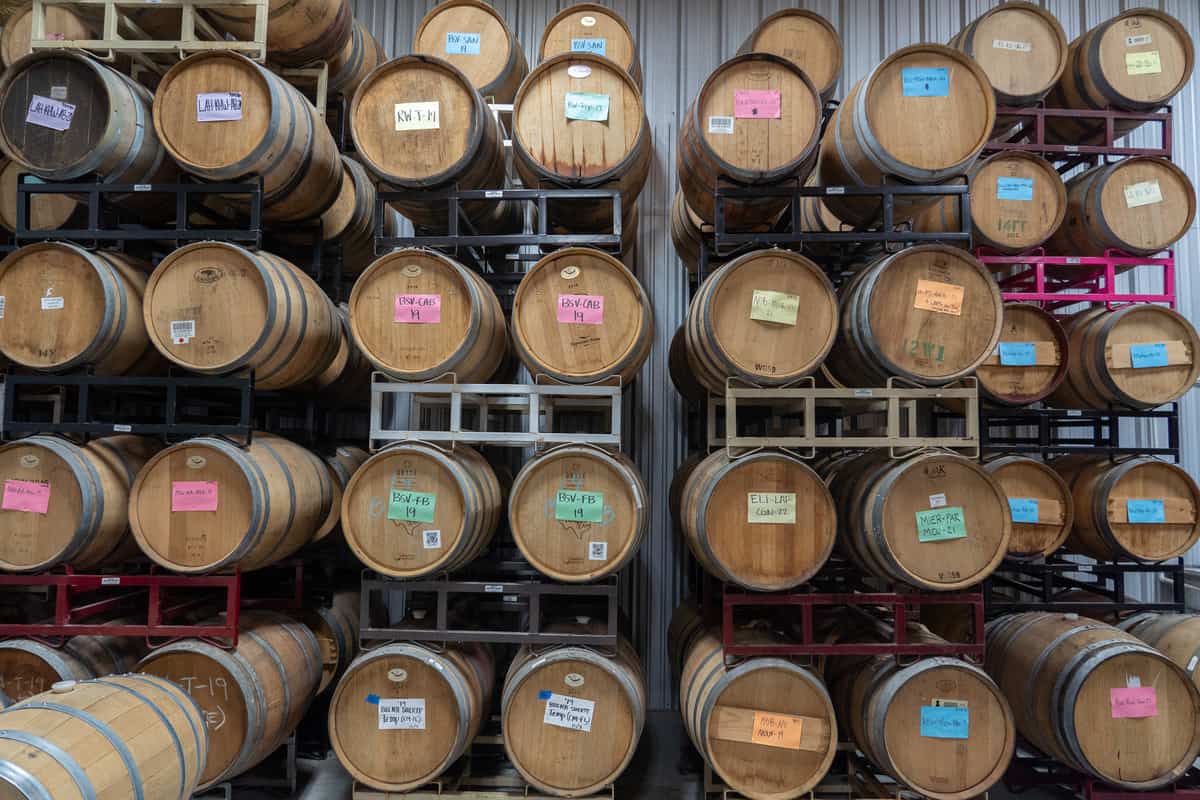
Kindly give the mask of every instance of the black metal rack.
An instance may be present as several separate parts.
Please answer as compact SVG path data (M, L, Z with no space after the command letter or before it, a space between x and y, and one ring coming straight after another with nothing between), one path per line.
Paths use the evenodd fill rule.
M1116 409L1080 410L1041 408L1006 408L980 407L980 448L985 453L1037 454L1045 457L1074 453L1114 456L1135 455L1152 455L1168 457L1178 462L1180 455L1180 438L1178 404L1173 404L1146 411ZM1122 439L1121 423L1140 420L1159 423L1166 428L1167 444L1164 448L1132 445Z
M1066 613L1115 615L1122 612L1149 611L1183 613L1186 609L1186 577L1184 561L1181 557L1160 563L1071 561L1061 555L1055 555L1040 561L1021 561L1008 558L984 584L985 613L990 617L1028 611L1048 611ZM1172 600L1162 602L1130 600L1126 588L1126 577L1135 574L1156 575L1168 579ZM1088 592L1089 597L1070 597L1063 594L1073 590ZM1014 592L1018 593L1015 600L1010 595Z

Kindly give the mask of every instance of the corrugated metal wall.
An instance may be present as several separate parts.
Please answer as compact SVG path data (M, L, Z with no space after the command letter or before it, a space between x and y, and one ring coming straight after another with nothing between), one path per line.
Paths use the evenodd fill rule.
M845 57L839 97L885 55L908 44L924 41L944 42L985 9L997 4L992 0L814 0L806 3L775 0L600 0L624 16L637 39L645 77L645 103L654 134L655 160L639 205L641 215L638 270L656 309L656 344L639 380L636 395L633 454L646 477L654 504L651 535L626 577L628 608L648 670L651 705L655 708L669 707L672 701L665 637L668 620L682 589L683 544L674 536L665 500L674 468L684 456L682 407L667 376L667 346L685 311L686 273L676 259L669 235L669 206L676 184L674 164L677 124L708 73L736 51L758 20L783 7L798 6L814 10L833 22L845 41ZM1150 6L1175 15L1194 36L1200 29L1200 2L1189 0L1126 2L1119 0L1044 0L1040 4L1058 16L1070 38L1132 6ZM409 53L413 31L434 0L352 0L357 18L367 23L392 56ZM494 0L525 47L530 64L546 21L571 2L564 0ZM1175 145L1177 162L1196 180L1200 161L1200 130L1195 123L1200 82L1193 80L1176 101ZM1195 227L1177 248L1182 312L1190 317L1200 309L1200 284L1189 275L1200 245ZM1200 410L1194 394L1185 401L1183 428L1184 464L1195 475L1200 475L1200 454L1195 452Z

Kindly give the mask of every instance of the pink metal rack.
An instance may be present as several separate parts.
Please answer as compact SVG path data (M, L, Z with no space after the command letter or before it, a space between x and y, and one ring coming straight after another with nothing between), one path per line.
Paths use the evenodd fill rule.
M1109 306L1132 303L1160 303L1175 308L1175 264L1173 252L1151 257L1134 256L1110 249L1101 257L1048 256L1042 247L1020 255L1002 255L983 249L977 252L980 261L996 272L1006 273L997 276L1003 299L1007 301L1035 302L1050 311L1080 303L1104 303ZM1157 269L1161 276L1161 292L1122 292L1117 289L1117 274L1134 270L1148 274Z

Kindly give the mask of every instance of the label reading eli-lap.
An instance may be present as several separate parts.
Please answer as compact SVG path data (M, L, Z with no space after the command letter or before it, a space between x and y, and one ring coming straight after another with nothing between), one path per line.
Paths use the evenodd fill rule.
M217 92L213 93L197 93L196 98L196 122L204 122L234 121L243 119L243 112L242 97L240 92Z
M961 316L965 290L963 286L919 279L917 285L913 308L957 316Z
M433 324L441 322L441 294L396 294L394 302L394 322L401 324Z
M1149 343L1147 344L1133 344L1129 345L1131 366L1135 369L1161 367L1169 366L1169 359L1165 343Z
M798 295L766 290L753 290L752 305L750 312L750 319L793 326L797 324L799 304L800 299Z
M436 508L436 494L403 490L391 490L389 497L387 519L408 522L433 522Z
M746 119L781 119L781 92L777 90L734 90L734 117Z
M4 482L3 496L0 500L0 509L44 514L48 513L48 505L50 494L50 485L38 482L12 479Z
M751 743L786 749L800 750L803 727L803 719L796 716L755 711L753 718L751 737Z
M915 512L918 541L922 543L943 541L963 538L967 536L964 513L962 507L946 507Z
M1162 70L1159 51L1155 50L1136 53L1126 53L1125 58L1127 74L1131 75L1160 74Z
M570 48L571 52L579 52L597 54L602 56L606 56L606 38L572 38L570 42Z
M72 104L59 101L34 94L31 99L25 120L27 123L61 132L70 128L76 106Z
M947 68L938 67L934 68L902 68L902 94L907 97L946 97L949 93L949 76Z
M1110 688L1110 701L1111 717L1116 718L1146 718L1158 716L1156 690L1152 687L1137 686L1135 687L1118 687Z
M479 55L481 51L481 33L447 32L446 36L445 53L453 55Z
M1033 201L1033 179L1012 177L998 177L996 197L1001 200L1028 201Z
M428 130L440 128L440 101L423 101L419 102L399 103L394 104L394 122L396 131Z
M1007 498L1013 523L1018 523L1037 524L1039 521L1039 503L1037 498L1019 498L1012 497Z
M426 729L425 712L425 698L409 699L387 699L379 698L378 703L378 730L422 730Z
M590 732L595 709L595 701L551 693L546 699L546 706L543 719L543 723L577 731Z
M751 524L796 524L796 493L776 493L752 492L747 494L747 522Z
M998 347L999 358L1001 366L1036 366L1036 348L1034 342L999 342Z
M604 94L577 92L567 92L565 99L565 115L567 119L576 120L604 122L608 120L610 99L609 95Z
M1160 184L1157 180L1151 180L1128 185L1122 188L1128 208L1134 208L1163 202Z
M930 738L953 739L969 739L969 709L964 707L946 706L922 706L920 710L920 736Z
M1126 503L1128 522L1132 524L1161 524L1166 523L1164 501L1161 499L1128 499Z
M604 502L604 495L600 492L589 492L561 489L556 492L555 503L555 519L561 521L585 522L598 523L602 521Z
M214 512L218 510L219 498L219 490L217 481L172 481L171 502L171 512Z
M559 295L557 306L557 321L566 324L578 324L599 325L603 324L604 308L604 297L596 295Z

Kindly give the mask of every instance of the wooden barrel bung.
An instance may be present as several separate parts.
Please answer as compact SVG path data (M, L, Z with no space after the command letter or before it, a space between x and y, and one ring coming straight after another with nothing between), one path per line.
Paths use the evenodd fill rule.
M806 795L828 773L837 749L838 726L831 698L818 675L791 661L775 657L747 658L728 668L719 633L709 629L680 642L687 647L681 656L680 707L685 727L693 744L725 784L750 800L789 800ZM768 743L767 732L783 731L784 737Z
M1070 533L1074 520L1074 503L1070 489L1060 475L1044 462L1020 456L1005 456L985 462L984 468L997 482L1007 498L1012 522L1012 532L1008 545L1008 556L1023 559L1050 556L1062 546Z
M9 67L21 58L33 52L31 44L33 16L32 2L20 4L3 23L3 29L0 33L0 61L5 67ZM79 40L93 38L93 27L70 6L48 5L43 7L44 31L46 40Z
M637 44L627 23L615 10L599 4L585 2L572 5L558 13L546 24L538 49L540 62L563 53L591 53L606 57L626 70L640 90L643 84L641 64L638 55Z
M897 460L869 453L839 469L832 486L840 528L839 539L848 557L869 574L933 591L951 591L973 586L991 574L1007 553L1012 525L1007 499L999 482L973 461L953 453L932 451Z
M986 73L1000 105L1019 107L1033 105L1046 96L1060 79L1067 64L1068 42L1062 26L1053 14L1033 3L1017 1L992 7L972 21L950 40L949 45L973 58Z
M763 386L783 386L816 371L834 344L838 326L838 301L831 282L821 267L802 255L785 250L773 249L749 252L720 267L705 280L691 302L685 322L685 340L688 366L696 379L709 393L724 394L728 377Z
M242 571L258 569L290 556L310 541L328 515L332 497L331 477L325 464L312 452L277 436L256 432L249 447L241 448L219 438L195 438L167 448L152 458L138 474L130 492L129 521L138 544L150 559L174 572L199 573L238 568Z
M738 55L752 52L773 54L792 62L809 77L823 102L832 99L841 75L843 60L843 45L839 33L829 21L815 12L797 8L786 8L771 14L759 22L738 50Z
M323 672L320 645L310 628L280 613L264 611L248 611L241 615L237 647L230 651L200 640L182 640L153 650L138 666L140 672L167 679L179 685L201 709L210 749L199 780L200 790L242 773L261 762L284 742L300 721L316 693Z
M403 792L434 781L466 751L488 717L493 690L495 667L490 649L483 643L452 643L434 650L415 643L391 643L364 653L352 662L333 694L328 717L330 741L337 759L355 779L380 791Z
M995 123L995 98L986 73L975 60L954 49L926 42L902 48L882 61L852 89L830 120L821 142L818 170L821 186L875 186L891 178L919 184L942 184L968 171L988 140ZM865 225L876 221L882 213L882 203L874 197L826 196L828 208L848 224ZM896 197L895 220L909 219L936 199L915 196L911 199Z
M354 473L369 457L367 451L353 445L339 445L332 455L326 456L324 460L331 476L332 501L329 513L309 544L315 544L326 539L337 527L340 521L341 503L345 487Z
M1189 676L1194 684L1200 685L1200 628L1200 615L1192 613L1183 614L1144 612L1128 618L1116 626L1143 641L1169 658Z
M1146 410L1177 400L1187 392L1200 376L1197 354L1200 350L1200 336L1186 318L1165 306L1138 304L1107 311L1104 306L1096 306L1072 316L1063 326L1068 337L1068 366L1066 378L1048 398L1048 402L1058 407L1099 409L1115 406Z
M487 382L500 368L509 346L504 316L494 290L474 272L445 255L427 249L396 250L377 259L356 281L349 300L349 316L353 340L375 367L399 380L431 380L452 372L459 383Z
M922 385L941 385L970 374L994 351L1002 331L1003 303L994 277L977 259L960 249L942 245L919 245L885 257L860 270L841 290L840 326L838 340L825 363L833 377L845 386L882 386L890 376L898 376Z
M1072 178L1067 184L1067 211L1065 220L1048 242L1052 252L1084 256L1102 256L1111 249L1144 256L1152 255L1166 249L1186 234L1195 218L1196 208L1195 190L1185 172L1166 159L1151 157L1134 157L1094 167Z
M1170 101L1190 79L1194 64L1194 48L1190 32L1175 18L1161 11L1142 7L1129 9L1099 24L1071 42L1066 70L1046 100L1050 107L1088 110L1111 108L1139 112L1153 112ZM1105 135L1105 120L1065 116L1046 118L1046 141L1074 144L1102 143ZM1116 120L1115 138L1120 138L1143 123L1135 120Z
M387 576L409 578L453 571L472 561L489 543L503 511L503 494L495 472L478 452L463 445L447 451L421 442L394 445L375 454L354 473L342 496L342 532L353 553L370 568Z
M515 768L529 784L546 793L564 797L585 797L615 782L632 760L644 727L646 712L646 684L637 654L628 642L619 638L615 656L602 655L589 648L574 646L539 648L524 647L515 655L504 682L501 704L501 726L506 751ZM594 627L577 626L582 634Z
M336 307L314 281L287 260L263 251L252 251L231 243L199 242L177 249L160 262L148 281L143 309L146 326L152 343L170 361L189 370L209 375L253 370L257 389L279 389L304 383L318 377L338 354L341 331Z
M753 590L770 591L788 589L802 584L816 574L832 552L838 525L832 496L818 475L799 459L779 451L762 451L733 460L724 449L714 452L697 465L685 483L681 499L681 524L690 548L705 569L718 578Z
M76 220L80 205L72 196L59 194L34 194L30 199L29 216L27 223L30 230L52 230L62 228ZM18 178L27 169L11 159L0 157L0 227L15 233L18 223L18 204L21 200L18 194ZM34 175L25 182L32 183L38 180Z
M352 34L353 16L350 0L269 0L265 23L267 52L271 61L286 66L302 66L316 60L330 61L338 54ZM217 28L232 34L240 40L253 40L258 9L253 5L205 8L206 15Z
M1073 615L1036 612L1000 617L987 625L986 667L1011 704L1019 733L1040 751L1071 768L1117 787L1143 791L1171 783L1189 768L1200 750L1200 695L1187 674L1168 657L1113 626Z
M649 502L647 489L635 464L623 454L582 445L567 445L549 450L527 461L515 478L509 493L508 518L515 543L532 566L554 580L575 583L592 581L617 572L635 556L649 526Z
M990 402L1005 406L1023 406L1042 400L1054 392L1066 377L1068 361L1068 338L1062 326L1053 315L1036 305L1012 302L1004 304L1001 336L994 351L975 370L981 396Z
M680 131L676 160L680 184L689 207L706 223L715 221L714 192L720 183L750 187L804 179L812 171L817 153L822 109L820 97L808 76L792 62L770 53L746 53L722 63L707 79L688 109ZM729 229L762 223L777 217L787 204L787 198L761 196L724 200L723 211Z
M147 800L171 800L192 796L209 752L201 710L174 683L146 675L120 675L81 681L61 681L48 691L5 709L0 724L0 795L17 798L64 798L126 797Z
M542 375L564 383L589 383L619 375L623 384L631 383L649 354L653 336L653 314L650 301L637 278L618 259L601 251L584 247L568 247L546 255L530 268L517 287L512 310L512 331L515 351L532 376Z
M1067 212L1067 190L1060 175L1048 161L1036 155L1019 151L1002 151L977 164L970 170L970 221L973 245L986 247L1001 253L1019 253L1040 245L1058 230ZM913 222L913 229L930 232L961 231L959 197L950 195L926 209Z
M233 51L210 51L190 56L172 67L163 77L154 96L153 112L154 128L175 161L188 172L208 180L222 182L235 181L247 175L261 175L263 182L262 211L265 221L294 222L319 218L336 200L341 183L342 162L329 129L310 102L296 88L266 68ZM229 201L244 212L247 201L241 196L230 196Z
M1197 515L1200 508L1200 490L1187 472L1178 466L1155 458L1140 456L1113 462L1105 458L1080 455L1056 459L1050 463L1065 479L1072 492L1076 514L1068 546L1073 551L1099 559L1156 562L1184 555L1200 537L1200 523Z
M523 48L497 9L481 0L446 0L434 6L420 22L414 35L412 53L435 57L449 63L466 75L473 87L491 103L511 103L528 70Z

